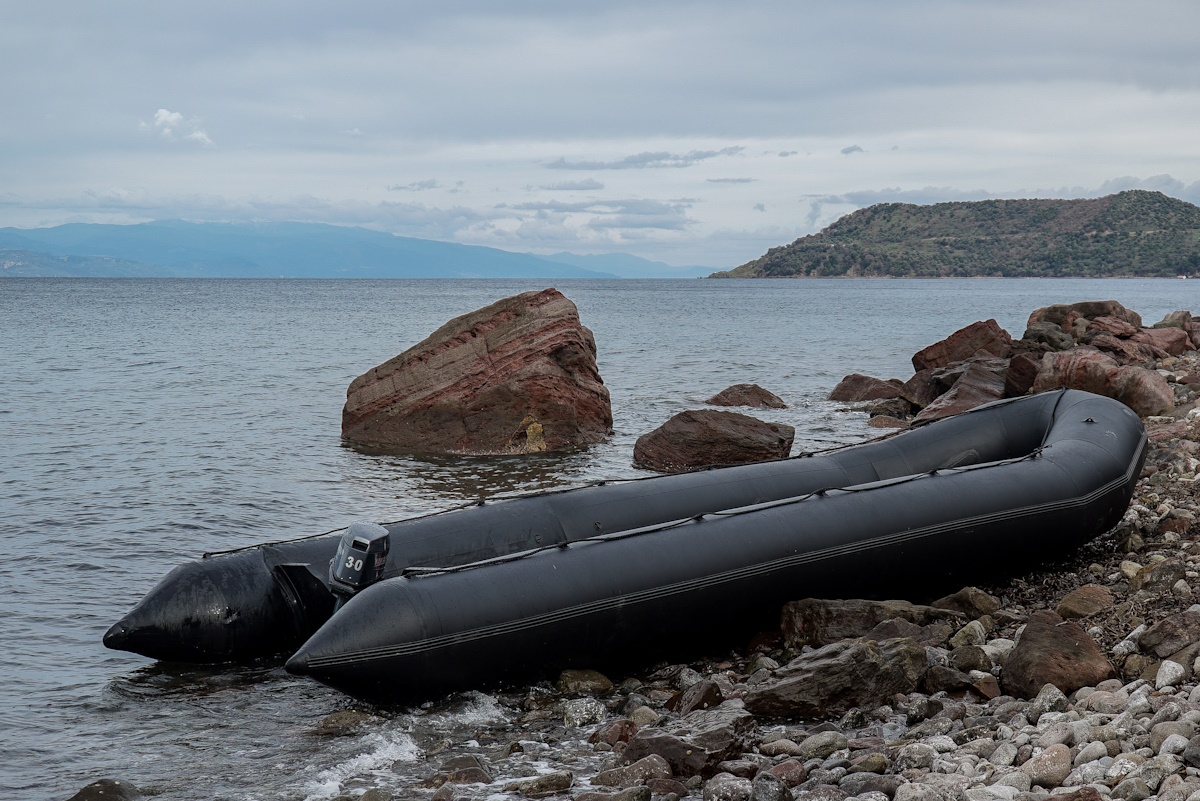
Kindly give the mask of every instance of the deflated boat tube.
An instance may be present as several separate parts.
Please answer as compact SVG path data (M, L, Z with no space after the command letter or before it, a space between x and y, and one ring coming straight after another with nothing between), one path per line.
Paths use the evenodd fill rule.
M1065 390L989 405L899 436L842 451L866 478L839 484L818 484L792 496L696 516L670 524L617 531L472 565L418 570L374 584L354 597L286 662L289 672L310 676L354 696L381 701L419 700L453 690L486 686L573 666L602 667L632 656L643 663L698 642L708 643L777 613L784 602L805 597L898 597L932 594L1061 555L1120 522L1145 458L1145 431L1138 417L1120 402L1083 392Z

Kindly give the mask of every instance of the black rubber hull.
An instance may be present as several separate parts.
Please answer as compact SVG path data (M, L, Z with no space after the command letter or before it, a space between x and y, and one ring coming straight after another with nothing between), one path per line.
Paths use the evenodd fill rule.
M1145 431L1138 417L1117 401L1075 391L1062 391L991 405L888 440L834 453L840 470L866 480L808 483L788 501L712 515L661 530L572 541L513 560L429 575L393 578L367 588L334 615L286 664L291 672L308 675L357 697L388 701L426 698L448 691L526 678L567 666L597 666L631 659L642 660L732 631L765 614L776 615L782 602L805 597L912 597L958 586L1062 555L1117 523L1127 507L1144 458ZM821 472L829 456L791 462ZM822 487L846 488L809 495ZM699 475L719 479L725 470Z

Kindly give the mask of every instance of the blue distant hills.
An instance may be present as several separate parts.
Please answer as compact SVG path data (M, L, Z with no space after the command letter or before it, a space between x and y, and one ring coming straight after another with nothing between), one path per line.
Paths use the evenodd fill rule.
M55 277L374 278L536 278L540 279L701 277L711 272L713 268L673 266L625 254L582 255L563 253L545 256L399 236L367 229L308 223L195 223L173 220L130 225L70 224L38 229L0 228L0 276Z

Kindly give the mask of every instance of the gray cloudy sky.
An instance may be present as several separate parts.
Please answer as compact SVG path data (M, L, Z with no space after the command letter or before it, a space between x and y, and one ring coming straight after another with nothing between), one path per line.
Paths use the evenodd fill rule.
M0 1L0 225L31 227L69 222L133 222L159 218L199 220L296 220L361 225L407 235L544 253L625 251L675 264L737 265L871 202L1094 195L1144 186L1200 203L1200 4L1193 2L726 2L395 2L188 2Z

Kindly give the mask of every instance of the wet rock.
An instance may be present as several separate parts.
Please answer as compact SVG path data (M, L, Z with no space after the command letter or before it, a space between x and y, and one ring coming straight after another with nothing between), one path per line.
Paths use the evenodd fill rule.
M794 646L827 644L842 639L865 636L883 621L900 619L921 626L945 621L958 622L962 619L960 614L951 610L918 605L905 601L876 601L859 599L837 600L809 598L785 604L781 614L781 626L785 640Z
M765 422L742 414L712 410L691 410L677 414L657 429L639 437L634 446L634 465L641 467L666 472L717 465L746 463L783 458L789 454L794 436L794 427L782 424Z
M1029 776L1031 783L1050 789L1058 786L1065 780L1071 769L1072 763L1070 749L1067 745L1061 743L1050 746L1040 753L1035 755L1021 766L1020 770Z
M613 683L606 675L594 670L581 670L569 669L561 672L556 683L557 688L560 693L571 695L597 695L606 693L614 687Z
M370 788L359 796L355 801L393 801L394 797L392 793L382 788Z
M1000 599L974 586L966 586L959 591L928 604L936 609L948 609L952 612L960 612L972 620L980 618L985 615L994 614L1000 607Z
M593 698L586 698L571 699L564 704L563 713L564 725L570 728L581 726L602 721L607 715L607 710L604 704Z
M780 778L790 787L795 787L806 781L807 775L803 762L797 759L788 759L769 768L768 772Z
M629 740L623 755L630 763L656 753L666 759L674 774L678 776L711 775L718 763L742 753L745 738L754 725L754 718L734 700L708 710L698 710L676 720L665 722L661 726L643 728Z
M897 639L876 643L862 638L834 643L798 657L779 669L769 680L748 689L745 700L746 708L755 714L794 717L817 717L843 713L853 707L876 707L896 693L907 693L917 688L927 668L925 649L911 639Z
M952 692L964 689L972 685L972 681L966 673L948 666L938 665L931 665L923 677L922 686L926 692L932 694L940 692Z
M135 801L144 797L135 785L124 781L108 779L101 779L86 786L70 797L69 801Z
M705 709L719 705L725 700L721 689L717 683L709 679L704 679L693 684L671 699L667 705L668 709L680 715L685 715L696 709Z
M721 773L716 775L705 784L702 795L703 801L750 801L752 784L749 779L734 776L727 773Z
M644 784L650 779L671 779L673 775L671 768L666 759L657 754L651 754L630 764L600 772L591 780L593 784L614 787L631 787Z
M1011 354L1012 344L1011 336L999 326L993 318L985 321L977 322L955 332L945 339L923 349L912 357L913 368L917 371L945 366L953 362L962 361L978 354L981 355L1005 358Z
M562 449L601 441L613 430L609 394L596 368L596 346L592 333L580 323L576 306L555 289L548 289L514 295L448 322L423 341L355 379L349 386L342 418L342 437L359 444L421 452L494 454Z
M588 741L592 743L606 743L613 746L618 742L626 742L637 732L639 727L633 720L622 718L603 724L589 736Z
M750 801L791 801L792 795L789 787L785 781L769 772L764 771L752 779Z
M762 408L784 409L788 406L776 395L756 384L737 384L729 387L713 396L705 402L710 405L723 406L744 406Z
M843 402L861 402L875 400L902 398L904 393L902 384L897 381L886 381L856 373L845 376L834 388L827 399L832 401Z
M1020 698L1033 698L1045 684L1052 684L1065 694L1084 686L1093 686L1114 675L1114 671L1101 650L1086 632L1073 622L1065 621L1055 613L1043 610L1031 614L1019 641L1007 659L1002 679L1004 691Z
M1063 598L1056 608L1056 613L1065 619L1071 619L1088 617L1112 606L1114 597L1106 587L1095 584L1087 584L1068 593Z
M1009 364L1002 360L988 360L992 363L971 363L968 368L949 390L927 405L913 418L913 424L917 425L955 415L984 404L1001 399L1005 396L1005 375Z
M377 720L376 716L356 710L341 710L324 717L317 725L314 733L324 736L343 736L351 734L370 721Z
M573 774L565 771L557 771L509 783L504 786L503 792L518 792L527 797L538 798L555 794L563 791L571 787L573 783Z
M463 755L448 759L442 763L438 778L441 783L457 784L486 783L490 784L493 779L485 763L478 757L474 755Z
M574 801L651 801L654 795L650 787L646 786L634 787L619 792L611 793L587 792L576 795Z

